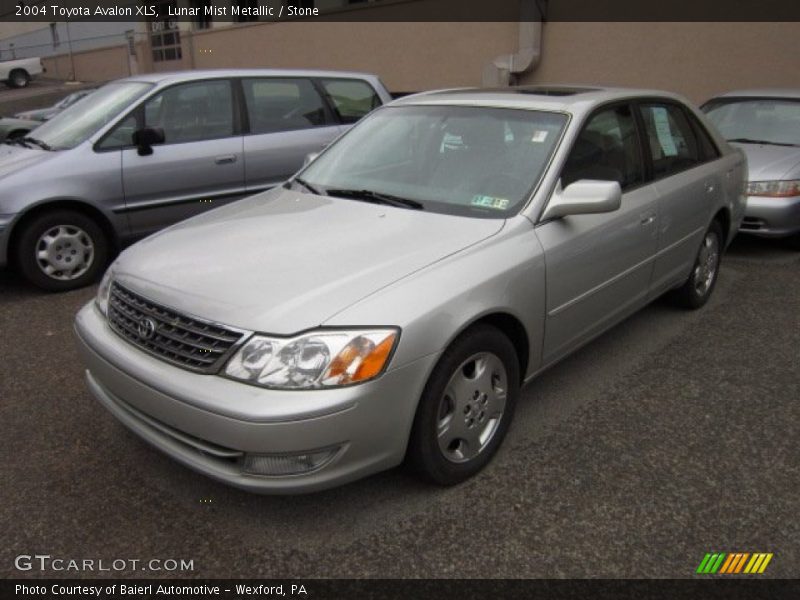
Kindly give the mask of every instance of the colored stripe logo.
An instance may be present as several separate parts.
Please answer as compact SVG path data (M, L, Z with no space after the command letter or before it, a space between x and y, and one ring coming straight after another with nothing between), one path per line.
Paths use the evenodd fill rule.
M762 574L773 557L774 553L707 553L696 570L696 574Z

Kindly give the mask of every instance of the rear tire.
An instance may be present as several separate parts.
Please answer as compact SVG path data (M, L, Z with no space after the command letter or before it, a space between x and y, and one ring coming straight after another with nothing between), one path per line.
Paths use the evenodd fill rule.
M507 432L513 417L520 386L519 361L513 344L500 330L488 325L478 325L460 335L443 354L426 384L416 414L407 452L407 464L423 478L438 485L455 485L473 476L485 467L498 449Z
M670 296L674 303L684 308L691 309L697 309L705 305L714 290L718 277L721 261L723 245L723 232L719 221L714 220L704 235L689 277L681 287L671 292Z
M64 291L76 289L93 283L105 267L109 256L109 241L102 229L92 218L80 212L69 210L55 210L41 214L24 224L17 239L16 250L17 263L21 273L29 282L47 291Z
M25 70L21 69L14 69L9 75L8 84L9 82L10 87L17 88L23 88L27 86L30 82L30 76Z

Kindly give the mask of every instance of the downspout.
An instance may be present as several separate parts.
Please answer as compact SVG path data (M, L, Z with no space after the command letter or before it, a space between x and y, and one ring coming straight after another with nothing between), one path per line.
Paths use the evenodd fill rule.
M540 0L520 0L520 16L518 50L515 54L504 54L497 57L488 65L484 68L482 80L483 87L506 87L516 83L518 76L524 73L535 70L541 60L541 43L543 14L540 5Z

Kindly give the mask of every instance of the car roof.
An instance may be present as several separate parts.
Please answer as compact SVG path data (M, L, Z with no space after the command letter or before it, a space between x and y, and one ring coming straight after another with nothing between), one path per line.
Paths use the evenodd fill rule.
M783 98L800 99L800 88L754 88L752 89L736 90L727 92L716 96L712 99L731 97L749 97L772 98Z
M142 74L122 79L117 81L129 81L153 83L157 84L182 82L213 78L238 77L331 77L369 79L378 79L375 75L367 73L344 71L297 69L204 69L200 70L191 70Z
M406 96L394 101L391 105L454 105L546 110L573 113L589 112L599 105L614 101L644 97L649 98L662 98L687 103L686 99L676 94L660 90L576 85L536 85L504 88L463 88L435 91Z

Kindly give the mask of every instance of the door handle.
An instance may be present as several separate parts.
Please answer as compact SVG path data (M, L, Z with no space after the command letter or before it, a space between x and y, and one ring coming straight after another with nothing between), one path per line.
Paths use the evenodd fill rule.
M713 182L709 182L705 184L705 189L707 193L713 193L716 189L714 184Z
M651 215L650 216L644 217L640 220L641 225L646 226L654 222L655 220L655 216Z
M237 159L236 155L230 154L232 155L227 155L219 156L215 158L215 163L219 165L235 163Z

